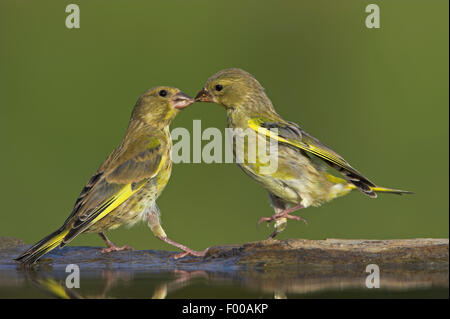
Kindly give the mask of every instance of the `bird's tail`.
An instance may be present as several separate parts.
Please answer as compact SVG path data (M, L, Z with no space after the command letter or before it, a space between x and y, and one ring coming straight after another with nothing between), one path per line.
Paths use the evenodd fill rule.
M335 184L342 185L342 186L338 188L333 192L332 197L339 197L344 195L353 190L357 189L357 187L351 183L349 183L344 179L335 176L327 173L326 178L331 182ZM407 194L414 194L413 192L383 187L377 186L371 187L373 186L369 186L371 190L376 192L377 193L387 193L400 195Z
M70 230L63 226L34 245L18 257L15 260L26 265L30 265L34 263L41 257L59 245L62 241L68 232Z
M414 192L402 190L386 188L387 187L374 186L376 187L371 187L372 190L378 193L388 193L400 195L407 194L414 194Z

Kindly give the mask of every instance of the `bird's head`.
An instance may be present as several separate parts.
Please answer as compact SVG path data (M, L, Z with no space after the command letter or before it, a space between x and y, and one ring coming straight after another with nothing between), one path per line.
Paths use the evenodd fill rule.
M148 90L140 96L134 108L132 115L132 120L139 120L151 125L165 126L171 123L180 110L185 108L194 103L194 99L176 88L164 86L160 86Z
M234 110L239 109L245 111L245 109L253 108L257 105L261 108L267 107L271 107L271 102L267 97L262 86L252 75L245 71L237 68L233 68L220 71L209 78L203 87L198 93L194 101L216 103L222 105L228 110Z

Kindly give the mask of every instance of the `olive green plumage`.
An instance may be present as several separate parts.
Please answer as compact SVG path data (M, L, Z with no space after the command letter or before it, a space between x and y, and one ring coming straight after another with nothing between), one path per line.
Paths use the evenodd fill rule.
M122 141L106 159L84 187L75 203L73 210L64 223L62 227L36 244L20 256L16 260L26 264L32 264L44 254L58 246L62 247L68 243L80 233L96 232L104 236L103 232L113 229L125 224L131 225L142 219L148 221L149 225L157 236L166 236L159 224L159 210L155 202L167 184L171 174L172 165L171 158L172 141L169 130L169 125L181 109L193 103L193 99L173 87L156 87L145 92L138 100L135 106L125 135ZM117 248L110 242L104 237L110 247Z
M248 143L258 143L270 136L271 140L276 140L278 148L278 166L275 172L268 174L262 174L259 170L260 162L249 163L245 154L245 161L238 164L246 174L263 186L268 192L276 213L280 213L287 210L289 206L297 205L298 208L317 206L332 199L346 194L353 189L357 189L371 197L376 197L376 192L386 192L400 194L409 192L378 187L356 170L337 153L303 130L295 123L286 121L278 115L260 83L250 74L240 69L228 69L219 72L208 79L203 88L196 97L196 101L213 102L221 105L226 108L228 128L250 129L256 134L255 138L249 138ZM336 169L343 175L344 179L333 176L326 171L326 164ZM277 135L270 135L270 129L277 129ZM236 154L236 142L233 147Z

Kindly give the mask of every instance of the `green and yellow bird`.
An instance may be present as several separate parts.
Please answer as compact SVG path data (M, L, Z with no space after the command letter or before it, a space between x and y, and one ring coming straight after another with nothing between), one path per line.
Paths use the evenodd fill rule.
M172 143L169 126L180 110L192 104L194 100L176 88L168 87L157 87L148 90L139 98L132 112L131 118L125 135L122 141L106 159L100 167L87 183L76 201L72 212L60 228L37 243L15 259L23 264L33 264L42 256L57 246L63 247L81 233L98 233L105 242L108 248L101 250L107 252L132 249L128 246L118 247L108 240L104 232L114 229L122 225L132 225L141 220L146 221L156 237L165 242L181 249L185 252L174 257L178 258L189 254L201 257L205 252L197 252L168 238L160 223L160 213L156 200L167 184L171 175L172 165L171 155Z
M261 218L258 223L275 221L275 231L270 235L271 239L286 227L287 219L302 220L306 222L303 218L290 214L296 210L310 206L318 206L337 197L345 195L352 190L356 189L373 198L377 196L376 192L399 194L412 193L406 191L391 189L377 186L352 167L344 158L312 136L303 130L295 123L286 121L278 115L260 83L250 74L240 69L233 68L221 71L210 77L196 97L196 101L216 103L221 105L226 109L228 127L234 129L234 135L248 141L242 149L242 159L238 164L245 173L264 187L268 191L270 200L275 212L274 216ZM267 159L261 160L261 153L258 151L254 161L251 161L249 145L262 145L269 142L275 143L277 147L277 168L269 173L264 172L261 168L263 162L267 164ZM339 178L327 172L325 163L338 171L345 177ZM236 159L236 143L233 143L233 151Z

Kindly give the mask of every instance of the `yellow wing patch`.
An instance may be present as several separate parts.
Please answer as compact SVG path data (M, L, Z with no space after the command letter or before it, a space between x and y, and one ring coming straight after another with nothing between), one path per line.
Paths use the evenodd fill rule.
M158 174L161 169L164 162L165 161L161 160L157 169L153 175L148 179L142 182L135 186L131 183L126 185L119 191L113 196L107 200L92 213L93 216L97 215L92 221L88 223L90 225L95 223L107 215L124 202L145 186L147 182Z
M113 196L97 209L97 211L104 210L89 224L93 224L104 217L124 202L142 188L146 183L146 182L140 185L134 190L131 183L122 188L118 193Z
M136 193L146 185L151 179L157 175L163 166L164 160L161 160L157 168L154 173L150 177L145 179L138 183L129 183L123 186L120 190L97 207L84 219L78 225L75 223L72 228L68 231L67 235L62 239L64 245L71 241L76 235L80 233L106 216Z
M255 118L248 121L248 126L254 130L267 136L280 142L288 144L304 150L329 161L335 164L345 168L352 169L350 165L344 160L338 157L325 149L318 147L313 144L308 144L301 141L289 139L284 138L265 128L260 125L266 121L261 118Z

